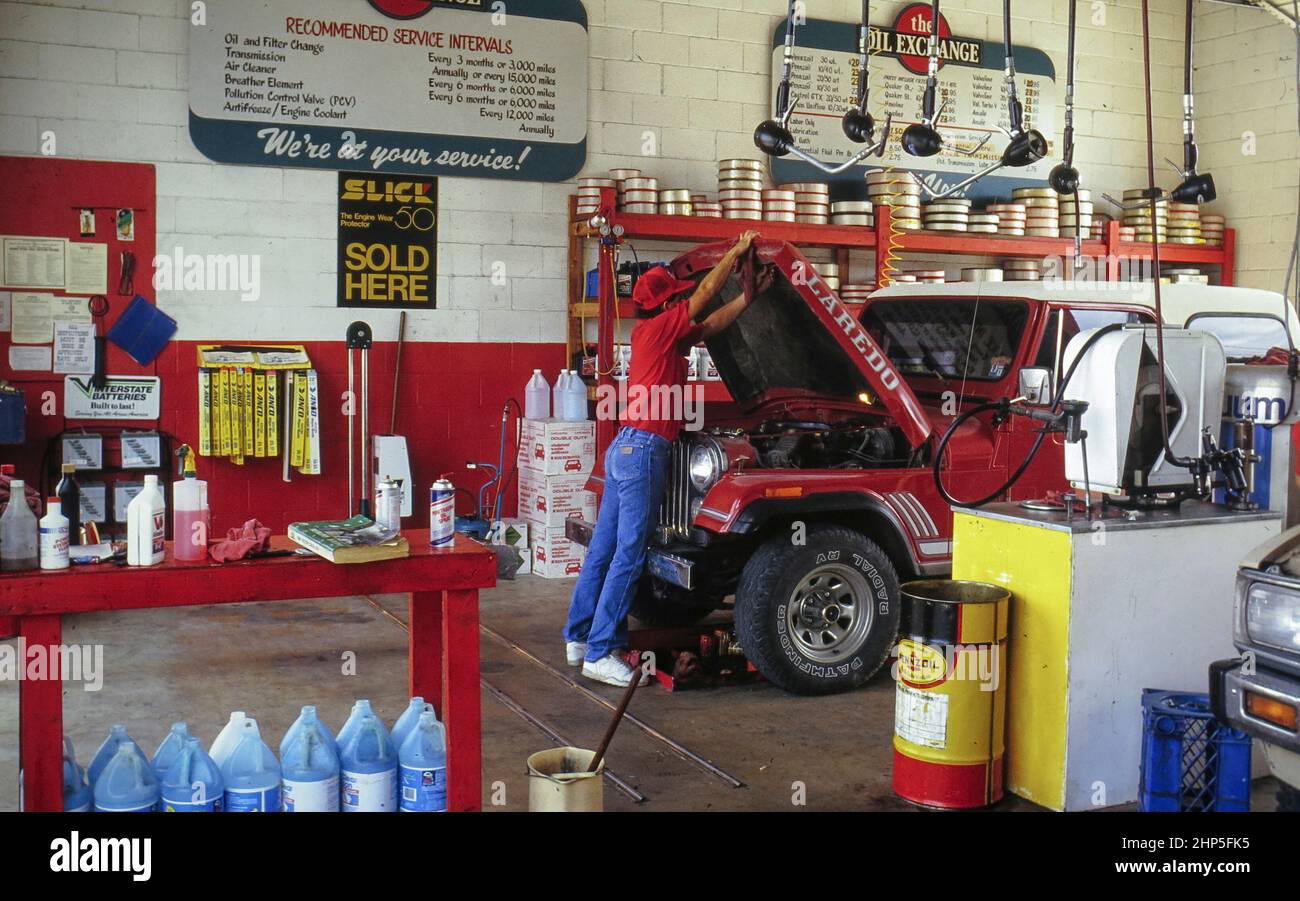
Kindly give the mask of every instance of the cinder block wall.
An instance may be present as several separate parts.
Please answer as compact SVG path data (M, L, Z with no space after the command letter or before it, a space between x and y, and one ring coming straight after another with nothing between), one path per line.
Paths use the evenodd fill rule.
M1238 284L1282 292L1296 224L1297 187L1300 182L1300 140L1298 136L1296 82L1296 33L1264 11L1232 9L1201 3L1195 18L1195 58L1194 85L1197 115L1197 134L1201 152L1200 171L1214 174L1220 199L1214 206L1238 228L1237 247Z

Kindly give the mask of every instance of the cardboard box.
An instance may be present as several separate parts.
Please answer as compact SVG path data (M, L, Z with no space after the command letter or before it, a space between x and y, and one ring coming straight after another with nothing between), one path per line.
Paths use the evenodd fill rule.
M547 475L588 474L592 471L595 459L595 423L591 421L565 421L549 420L523 420L518 461L520 468Z
M529 574L532 570L532 552L529 541L530 525L527 521L520 519L506 519L496 521L487 535L488 544L497 544L509 546L519 552L523 561L516 574Z
M519 488L519 517L535 525L562 529L566 518L576 513L589 522L594 522L596 514L596 499L594 494L585 489L588 476L584 474L547 476L521 467L518 474Z
M586 549L564 537L564 530L562 526L536 528L532 530L530 543L532 572L544 578L569 578L577 576L580 572Z

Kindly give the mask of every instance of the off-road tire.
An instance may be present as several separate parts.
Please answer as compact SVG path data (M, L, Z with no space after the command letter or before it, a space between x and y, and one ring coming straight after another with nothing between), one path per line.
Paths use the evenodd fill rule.
M762 544L744 567L736 593L735 616L737 636L744 654L769 681L792 693L806 695L838 693L860 687L877 672L888 658L895 640L900 616L899 582L895 568L884 551L862 533L845 527L822 525L809 528L804 545L796 545L783 533ZM870 594L861 609L871 608L865 634L844 646L833 662L820 661L801 651L800 640L791 634L790 606L797 588L813 573L828 565L848 566L860 573Z
M637 587L630 609L630 615L643 625L658 628L668 628L692 625L710 615L718 606L706 597L695 603L682 588L661 583L657 587L652 576L643 575ZM656 596L656 589L660 595L672 592L675 596L671 601Z

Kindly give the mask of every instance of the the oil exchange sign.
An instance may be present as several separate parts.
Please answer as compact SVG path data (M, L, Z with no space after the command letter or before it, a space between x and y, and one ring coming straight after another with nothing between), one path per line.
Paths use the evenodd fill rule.
M404 176L389 178L353 173L338 174L338 306L351 307L432 309L436 307L437 209L437 178Z

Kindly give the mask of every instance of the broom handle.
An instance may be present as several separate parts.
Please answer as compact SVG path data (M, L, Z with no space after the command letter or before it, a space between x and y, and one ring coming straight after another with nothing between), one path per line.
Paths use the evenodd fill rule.
M390 424L389 435L396 435L396 422L398 406L398 395L400 380L400 369L403 350L406 319L406 311L402 310L399 317L399 331L397 340L396 357L394 372L394 378L390 418Z
M633 676L621 699L612 719L603 737L590 766L588 772L596 772L606 752L642 677L642 672L639 666L633 668Z

